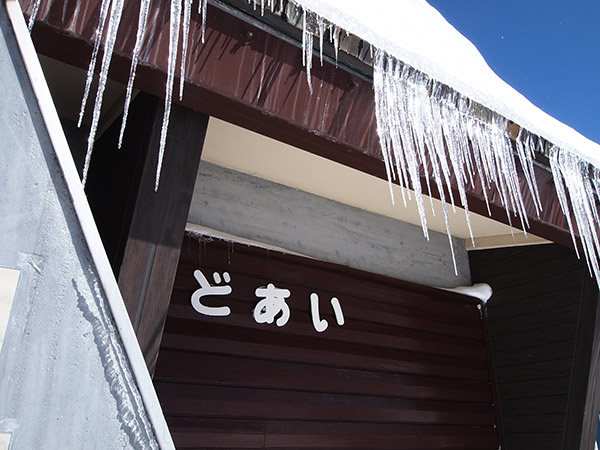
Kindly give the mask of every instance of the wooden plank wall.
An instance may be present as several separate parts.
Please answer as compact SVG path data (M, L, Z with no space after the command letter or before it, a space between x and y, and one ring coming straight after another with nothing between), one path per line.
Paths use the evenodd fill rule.
M583 405L572 398L576 389L571 386L587 382L587 369L574 363L577 352L589 360L591 342L587 339L578 339L578 330L587 319L595 320L595 315L582 314L585 299L591 300L594 312L597 295L584 295L584 280L589 278L585 264L570 250L553 244L469 252L473 283L486 282L492 286L494 293L488 304L488 321L506 445L506 450L527 450L542 448L547 450L578 449L580 445L565 440L565 430L583 414ZM579 439L581 432L579 428L571 439ZM569 410L569 403L578 404L576 409ZM595 289L594 283L586 283L587 288Z
M498 449L499 441L488 360L489 353L477 300L327 263L248 246L186 235L154 379L157 392L178 449L239 448L279 448ZM199 286L192 274L198 268L210 279L213 272L230 273L232 292L227 296L202 299L206 305L231 307L231 314L222 318L199 315L190 304L191 295ZM254 290L269 283L291 290L287 303L291 310L289 322L283 326L255 323L251 314L258 301ZM311 323L309 296L314 292L320 297L320 314L330 325L320 334ZM346 320L343 326L337 325L329 300L338 297Z

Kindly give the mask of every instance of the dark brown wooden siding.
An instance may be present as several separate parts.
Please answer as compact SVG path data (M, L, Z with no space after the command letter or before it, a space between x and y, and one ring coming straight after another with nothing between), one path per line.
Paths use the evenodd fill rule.
M494 293L487 307L489 328L506 446L506 450L557 449L571 450L580 448L573 440L581 437L581 427L569 441L565 440L565 431L583 415L583 405L569 409L569 402L574 403L572 386L587 382L587 369L574 360L577 351L589 354L590 340L578 338L581 327L589 319L595 320L596 295L584 295L584 291L595 290L594 282L590 283L585 263L577 259L572 250L552 244L470 252L470 262L473 282L486 282L492 286ZM592 318L582 313L586 300L593 308Z
M155 385L176 444L178 448L290 448L497 449L499 445L487 346L478 302L470 298L316 261L259 248L189 235L185 238L155 375ZM210 279L213 272L230 273L232 291L229 295L202 299L206 305L231 307L230 316L212 317L199 314L190 306L191 295L199 286L192 274L198 268ZM290 320L283 326L256 323L251 314L258 301L254 290L269 283L289 290ZM330 325L320 334L312 326L309 297L312 292L319 295L321 316ZM338 326L329 301L333 295L339 299L345 319L345 325Z

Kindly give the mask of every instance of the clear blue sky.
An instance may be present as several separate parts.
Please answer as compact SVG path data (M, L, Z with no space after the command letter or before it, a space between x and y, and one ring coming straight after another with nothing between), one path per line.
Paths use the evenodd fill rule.
M600 143L600 0L426 0L434 7L457 29L477 47L493 70L504 80L543 110L596 142Z

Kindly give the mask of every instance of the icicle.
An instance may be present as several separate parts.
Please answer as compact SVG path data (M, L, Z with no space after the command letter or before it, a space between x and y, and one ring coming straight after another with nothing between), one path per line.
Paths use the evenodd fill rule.
M182 53L181 58L180 79L179 100L181 101L183 97L184 84L187 55L189 36L189 28L191 13L191 8L193 0L184 0L184 15L182 31Z
M40 7L41 1L42 0L36 0L31 14L28 23L28 29L31 34L31 32L33 27Z
M600 169L599 169L595 167L593 169L593 173L592 178L594 189L596 195L600 200ZM600 217L598 220L599 224L600 222Z
M395 176L393 165L390 156L389 145L389 140L387 136L387 127L384 122L384 115L379 109L386 109L385 100L385 95L381 91L385 89L384 84L385 65L386 61L383 52L379 52L375 61L375 65L373 86L375 93L375 97L381 99L376 104L376 116L377 130L380 137L380 145L382 150L392 205L395 204L393 188L393 180Z
M317 18L317 24L319 35L319 45L320 61L320 65L323 66L323 59L324 41L324 37L326 28L326 24L323 18L319 16Z
M488 214L488 216L491 216L491 211L487 194L487 190L490 188L490 184L487 173L484 169L484 165L483 164L479 146L475 136L475 131L476 125L473 117L467 115L466 120L465 129L471 145L473 158L475 163L475 168L479 176L481 183Z
M311 69L312 67L313 40L314 36L314 14L307 10L304 10L303 15L303 39L302 43L303 57L303 64L306 69L307 75L307 80L309 88L309 91L312 95Z
M157 191L159 186L162 164L166 142L172 99L172 95L174 80L179 38L181 17L181 0L171 0L170 19L170 31L169 48L168 65L166 87L165 102L159 149L159 153L156 173L155 186L155 191Z
M467 173L469 169L467 162L468 158L466 149L467 145L460 125L461 119L456 108L456 93L452 92L437 92L439 97L442 129L450 158L450 162L455 176L461 204L465 211L465 216L469 233L473 247L475 246L468 205L466 191L466 185L469 181ZM432 94L432 98L436 98L436 90L435 86ZM437 90L442 91L442 85L436 84Z
M98 55L101 44L105 26L110 8L111 0L103 0L101 6L100 14L94 40L94 48L88 69L84 91L81 104L78 122L78 127L81 126L93 78Z
M560 151L557 147L553 146L550 150L549 158L555 186L561 208L567 220L567 224L572 238L573 246L579 259L578 245L576 244L575 235L572 223L570 210L567 199L567 192L562 175L562 166L559 160Z
M574 218L578 233L581 239L581 243L590 273L596 277L596 281L600 286L600 271L598 260L600 253L600 241L598 235L598 225L599 227L597 204L598 169L591 170L590 165L578 156L555 147L550 149L550 158L555 184L561 207L566 217L576 251L577 249L574 229L571 219L571 213ZM571 205L569 209L569 201Z
M256 101L260 100L263 89L265 75L266 67L266 60L267 56L266 51L266 46L265 46L262 57L260 62L261 70L260 75L259 88L256 97ZM266 39L268 40L268 35Z
M92 121L90 131L88 138L88 143L83 172L82 183L85 185L86 180L96 133L101 111L103 96L106 84L110 64L116 39L117 33L123 10L124 0L113 0L110 11L109 23L102 61L101 69L99 77L98 89L96 95Z
M377 127L390 188L393 180L397 178L399 185L414 192L424 234L428 237L427 224L422 197L421 176L424 172L428 181L430 168L441 200L447 234L452 252L453 248L447 206L448 201L455 211L454 188L458 192L473 245L474 241L467 195L467 185L474 186L475 177L479 176L482 180L486 202L489 210L489 203L486 191L488 186L495 185L511 222L513 213L518 216L524 230L529 226L522 196L511 142L507 132L508 120L476 104L470 104L468 100L450 88L434 81L424 74L404 64L379 49L374 50L374 84ZM531 146L527 143L520 150L519 157L524 170L528 173L532 195L535 191ZM455 257L453 253L454 268L457 272ZM432 193L428 182L428 193ZM590 183L588 190L594 190Z
M330 24L330 40L334 47L335 58L336 68L337 68L338 61L339 47L339 35L340 31L338 27L334 24Z
M407 107L403 100L419 94L404 84L403 65L388 56L383 52L378 52L375 62L376 66L374 81L374 89L379 100L376 104L376 112L377 126L387 171L390 183L397 173L402 192L404 204L406 205L405 191L409 195L412 188L415 192L415 198L421 219L424 236L428 238L428 231L422 196L420 181L420 158L409 131L410 123L406 117Z
M149 7L151 0L141 0L138 21L138 27L136 37L136 41L132 56L132 59L129 78L127 86L124 106L124 110L118 144L118 148L121 148L128 115L129 108L131 101L133 88L136 72L138 62L143 43L143 39L146 31Z
M537 185L533 162L535 155L532 143L532 135L521 127L516 142L516 147L518 156L525 175L527 184L529 189L532 194L532 198L536 212L538 217L543 208L541 202Z
M199 5L199 9L198 13L201 14L202 19L201 32L201 43L205 43L206 20L207 8L207 1L209 0L200 0Z

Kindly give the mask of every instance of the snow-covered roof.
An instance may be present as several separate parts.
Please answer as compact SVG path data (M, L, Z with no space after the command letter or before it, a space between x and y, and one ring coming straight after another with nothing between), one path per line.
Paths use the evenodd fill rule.
M361 0L294 0L299 4L328 20L350 33L354 34L434 79L451 87L465 96L483 105L559 147L579 155L596 166L600 168L600 146L538 108L494 73L476 47L450 24L441 14L424 0L372 0L368 2Z

